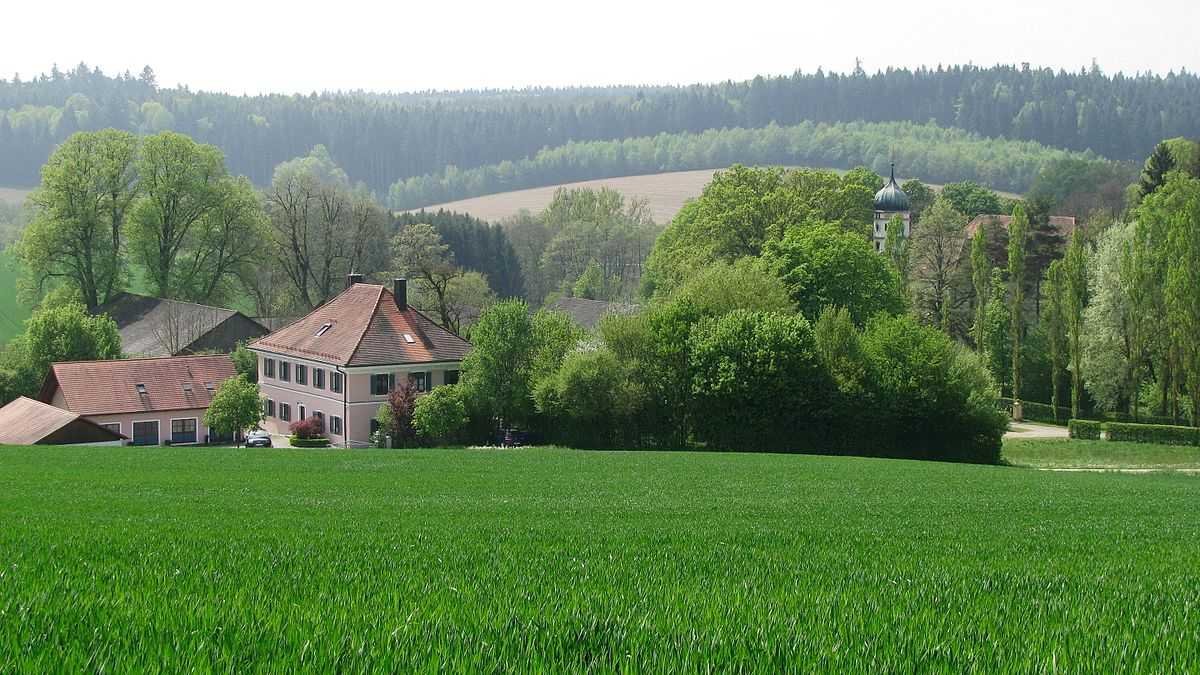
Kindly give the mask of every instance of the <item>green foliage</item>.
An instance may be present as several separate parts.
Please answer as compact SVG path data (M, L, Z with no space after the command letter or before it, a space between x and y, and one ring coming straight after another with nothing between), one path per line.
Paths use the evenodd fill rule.
M1068 424L1069 434L1072 439L1099 440L1103 429L1103 423L1098 421L1085 420L1081 419L1071 419Z
M1140 443L1152 443L1168 445L1178 445L1193 446L1200 445L1200 429L1193 427L1107 422L1103 424L1103 430L1107 433L1108 441L1124 441Z
M705 267L692 274L670 297L671 301L686 303L700 315L709 316L719 316L737 309L754 311L790 313L795 311L795 305L784 282L768 269L761 259L743 258L732 263L720 261Z
M253 383L257 383L258 379L258 358L255 353L247 349L245 342L238 342L235 349L230 355L235 367L236 372L248 382Z
M324 437L312 438L304 438L294 435L289 437L289 444L295 448L326 448L330 447L330 440Z
M1184 600L1196 594L1195 477L1039 471L933 463L780 455L591 452L545 449L513 451L254 450L66 447L0 449L0 487L6 509L0 533L19 571L6 570L4 601L26 612L0 632L5 670L36 673L101 666L115 672L263 669L413 672L437 663L447 671L665 671L714 669L781 672L911 670L915 655L954 650L947 658L962 671L1001 672L1034 668L1113 672L1128 669L1132 653L1145 671L1196 670L1192 609ZM868 615L890 627L868 642L846 639ZM933 592L952 612L923 611ZM354 640L313 640L322 633L355 636ZM1054 587L1054 608L1035 588ZM180 597L204 611L179 612ZM172 561L166 568L147 568L147 559ZM1063 440L1064 451L1087 443Z
M120 336L115 323L106 315L92 316L79 303L39 309L26 322L24 332L10 342L3 354L3 362L0 367L9 372L10 394L36 397L53 362L112 359L121 358Z
M1063 286L1064 308L1072 384L1072 417L1079 417L1083 391L1082 361L1083 357L1084 311L1087 305L1088 293L1087 256L1082 234L1077 228L1073 233L1071 240L1063 260Z
M983 331L984 338L982 356L993 378L999 383L1012 383L1009 378L1012 354L1011 331L1011 310L1007 301L1002 273L999 269L993 269L990 284L991 294L985 307Z
M1167 319L1177 356L1178 370L1193 399L1193 420L1200 420L1200 302L1200 179L1173 174L1159 194L1150 198L1151 208L1162 207L1169 209L1168 246L1170 253L1166 267L1166 299Z
M626 442L629 432L636 427L631 424L632 411L641 405L640 397L633 391L637 386L629 381L617 357L607 348L576 350L566 356L558 370L537 385L535 396L538 411L548 419L549 439L576 447L593 448L618 447Z
M1021 396L1021 375L1022 341L1025 330L1024 296L1026 268L1025 253L1027 244L1029 223L1025 212L1022 206L1018 205L1014 208L1012 220L1009 226L1008 271L1010 287L1011 317L1011 390L1015 399Z
M937 195L934 190L919 179L908 179L901 184L902 191L909 197L911 218L914 224L919 223L923 213L934 201Z
M467 270L478 272L484 276L497 296L502 298L525 297L525 287L520 261L512 244L503 227L490 224L466 214L440 210L434 213L422 211L396 215L394 223L397 229L416 223L427 223L433 226L442 240L448 247L456 264Z
M575 297L596 300L614 300L615 285L611 280L606 278L598 262L593 259L588 263L583 272L576 281L572 289L572 296Z
M983 214L999 214L1004 212L998 195L991 190L986 188L971 180L964 181L946 184L942 190L940 196L948 201L955 210L970 218Z
M800 313L814 321L824 307L832 305L846 308L858 324L879 313L896 314L904 310L903 294L898 276L885 257L878 254L864 237L831 224L814 223L789 229L782 238L768 242L763 254L766 264L784 281Z
M973 338L977 349L983 350L986 336L987 313L986 308L991 295L991 279L992 275L991 266L986 250L987 227L985 222L981 222L972 238L970 256L975 304L975 315L973 327Z
M944 197L939 197L925 212L919 226L914 230L910 246L912 271L911 278L917 314L928 324L935 325L948 322L941 319L949 319L954 297L954 287L963 252L963 232L968 220Z
M456 384L439 386L417 399L413 413L413 425L420 437L432 443L452 443L460 439L465 432L469 422L463 388Z
M833 383L818 355L811 325L802 317L738 310L719 318L706 320L697 325L689 341L695 435L713 449L796 451L818 448L824 439Z
M862 337L862 350L869 368L870 405L860 408L870 411L871 422L854 440L883 454L894 453L913 458L994 463L999 460L1002 435L1007 427L1007 421L997 409L997 394L994 382L977 356L952 342L948 336L934 328L919 325L911 316L880 318L870 323Z
M233 435L256 427L263 420L263 404L258 385L240 374L221 383L214 395L204 416L204 424L224 435Z

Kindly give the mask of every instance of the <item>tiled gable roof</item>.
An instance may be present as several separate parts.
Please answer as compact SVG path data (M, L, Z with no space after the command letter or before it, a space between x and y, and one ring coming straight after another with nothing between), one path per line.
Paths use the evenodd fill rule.
M40 397L43 402L50 402L56 389L61 389L66 409L81 415L100 415L207 408L216 389L226 380L237 375L232 360L228 355L206 355L158 358L54 363Z
M586 299L584 298L564 297L553 302L550 309L568 314L575 323L582 327L589 329L594 329L603 317L610 314L630 314L637 311L637 305Z
M98 308L95 313L109 315L117 325L122 341L122 349L126 354L144 357L170 356L180 352L237 314L236 310L127 293L122 293ZM261 326L263 334L267 332L267 328Z
M79 414L58 408L51 405L21 396L0 409L0 444L25 445L33 445L73 424L92 427L88 432L98 440L104 439L114 441L126 438L121 434L101 428L93 422L81 418Z
M981 224L985 222L990 226L998 225L1007 230L1012 220L1012 215L984 214L976 217L969 222L965 230L967 239L974 237ZM1050 216L1047 223L1064 236L1070 236L1076 227L1076 219L1071 216Z
M470 349L469 343L439 326L411 306L402 311L397 307L392 291L380 285L356 283L308 314L283 328L250 344L250 348L342 366L394 365L462 360ZM405 335L411 336L413 341L409 342Z

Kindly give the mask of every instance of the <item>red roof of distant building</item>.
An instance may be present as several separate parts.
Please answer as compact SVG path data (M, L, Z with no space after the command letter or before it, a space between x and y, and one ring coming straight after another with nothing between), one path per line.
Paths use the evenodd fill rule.
M105 429L78 414L21 396L0 409L0 444L31 445L46 442L94 442L119 441L127 437L117 432Z
M976 217L969 222L965 231L967 238L973 238L981 223L985 222L990 225L997 224L1007 230L1012 220L1012 215L984 214ZM1049 225L1058 230L1061 235L1070 236L1076 228L1076 219L1072 216L1050 216L1048 220Z
M397 306L393 292L382 285L356 283L305 316L249 345L254 349L342 366L364 366L451 361L461 361L470 349L470 343L442 328L410 306L402 310Z
M230 355L203 355L157 358L54 363L39 397L43 402L51 403L56 389L61 389L66 409L81 415L102 415L207 408L216 389L226 380L237 375Z

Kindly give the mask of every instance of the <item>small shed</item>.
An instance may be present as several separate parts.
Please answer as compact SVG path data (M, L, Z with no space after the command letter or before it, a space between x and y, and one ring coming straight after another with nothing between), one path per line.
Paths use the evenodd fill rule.
M20 397L0 409L0 445L60 445L75 444L98 445L122 445L127 438L119 432L91 421L75 413L24 397Z

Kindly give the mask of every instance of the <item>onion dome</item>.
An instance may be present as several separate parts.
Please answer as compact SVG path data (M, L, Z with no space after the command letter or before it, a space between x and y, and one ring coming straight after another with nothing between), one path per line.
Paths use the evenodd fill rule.
M875 211L896 212L901 212L910 210L910 204L908 196L900 188L896 182L894 174L894 162L891 166L891 176L887 184L874 195L874 207Z

